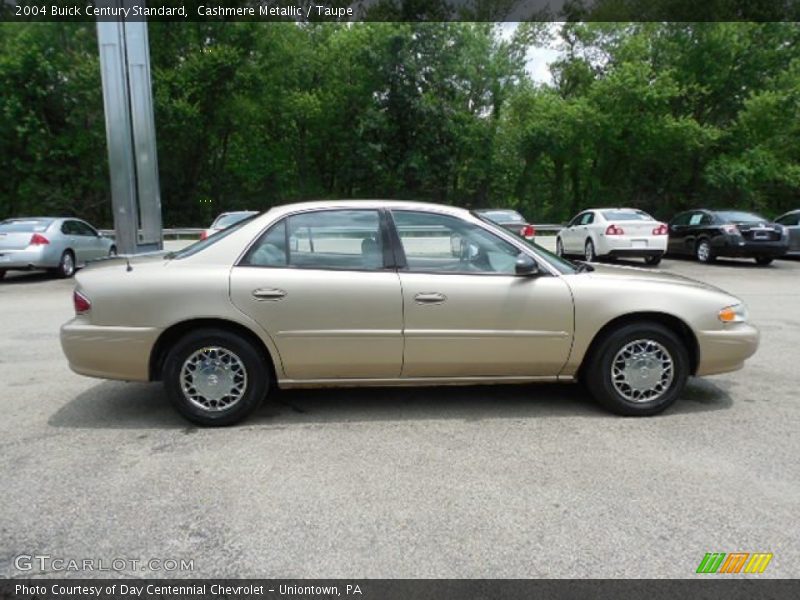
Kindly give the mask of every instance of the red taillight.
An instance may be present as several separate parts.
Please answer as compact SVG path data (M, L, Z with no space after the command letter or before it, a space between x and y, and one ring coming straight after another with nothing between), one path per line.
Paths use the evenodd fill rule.
M624 230L620 227L614 224L610 224L612 225L609 225L605 232L606 235L624 235Z
M200 240L204 240L207 239L208 235L206 231L202 231L200 234Z
M662 223L662 224L652 230L653 235L667 235L668 233L668 227L667 225Z
M42 235L38 233L34 233L31 238L29 245L46 245L50 243L48 239Z
M76 290L73 293L73 301L74 307L76 314L82 314L88 312L91 308L91 303L88 298Z
M520 229L520 235L525 238L531 238L535 237L535 228L531 225L526 225Z

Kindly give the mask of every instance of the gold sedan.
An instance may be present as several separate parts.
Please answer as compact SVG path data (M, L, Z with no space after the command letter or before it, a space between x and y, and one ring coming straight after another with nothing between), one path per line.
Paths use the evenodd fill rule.
M622 415L653 415L675 402L689 377L737 370L757 348L759 335L740 300L719 289L689 279L656 271L568 262L463 209L422 203L386 201L338 201L306 203L277 207L179 251L160 256L111 259L80 272L74 294L76 316L61 328L61 342L72 370L88 376L137 381L163 380L169 398L186 418L201 425L229 425L252 413L271 388L518 383L541 381L582 381L601 404Z

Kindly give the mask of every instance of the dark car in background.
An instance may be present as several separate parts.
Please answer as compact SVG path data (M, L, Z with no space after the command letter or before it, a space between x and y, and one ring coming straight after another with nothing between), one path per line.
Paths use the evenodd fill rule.
M775 222L782 225L788 230L789 240L789 244L788 255L795 256L800 256L800 209L788 212L782 215L775 220Z
M521 214L514 210L508 209L479 209L474 212L493 222L526 239L531 240L535 237L536 232L534 226L526 221L526 220Z
M669 223L668 253L674 255L684 255L693 256L700 262L708 263L719 257L754 258L759 265L768 265L775 259L786 254L789 248L789 231L781 224L772 222L755 213L736 210L718 210L696 209L677 214Z

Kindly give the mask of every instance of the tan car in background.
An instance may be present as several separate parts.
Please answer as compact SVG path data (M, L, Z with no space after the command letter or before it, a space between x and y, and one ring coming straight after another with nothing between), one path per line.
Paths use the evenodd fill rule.
M599 402L622 415L650 415L662 411L678 398L689 376L737 370L758 347L758 331L748 323L745 307L737 297L705 284L663 272L568 262L463 209L421 203L386 201L337 201L286 205L237 224L179 252L156 256L113 259L80 272L74 294L76 317L62 327L61 343L73 371L90 376L137 381L163 380L169 398L187 419L203 425L230 425L251 413L273 387L377 386L582 381Z

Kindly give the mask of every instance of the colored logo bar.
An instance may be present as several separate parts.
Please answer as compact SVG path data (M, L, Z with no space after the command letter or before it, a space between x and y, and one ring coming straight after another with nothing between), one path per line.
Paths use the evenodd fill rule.
M697 568L696 572L704 574L724 573L731 574L737 574L741 572L748 573L763 573L773 557L773 553L706 553Z

